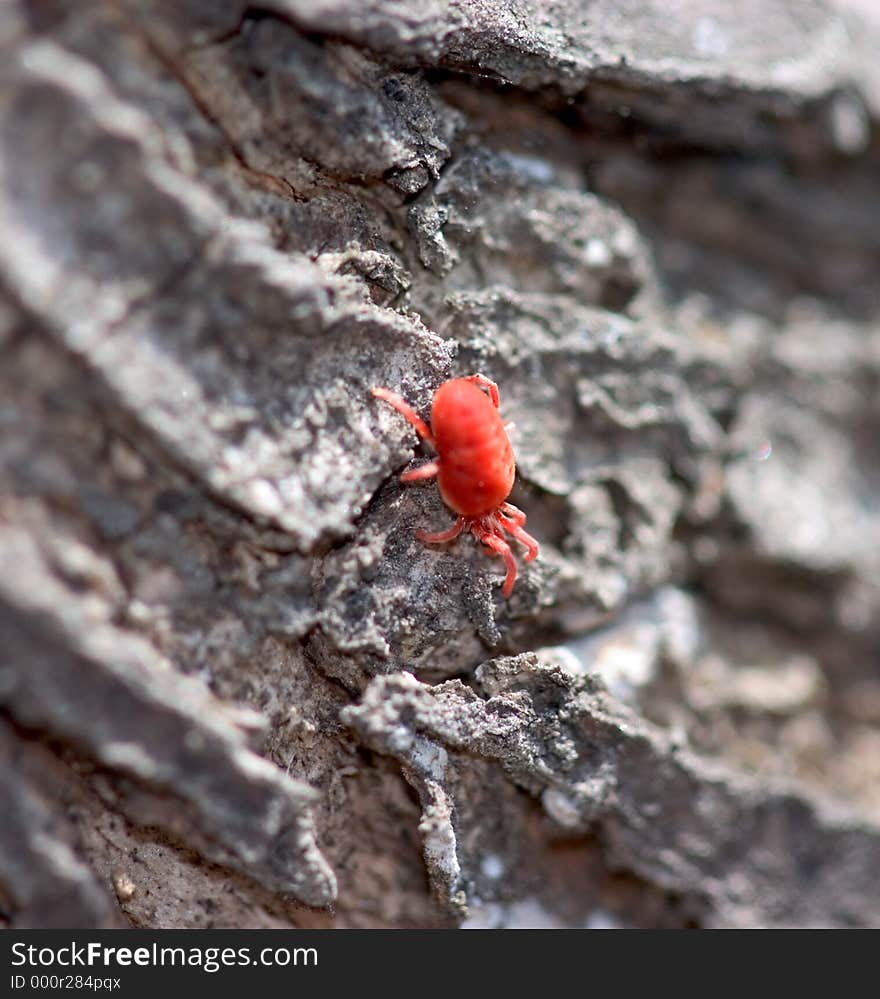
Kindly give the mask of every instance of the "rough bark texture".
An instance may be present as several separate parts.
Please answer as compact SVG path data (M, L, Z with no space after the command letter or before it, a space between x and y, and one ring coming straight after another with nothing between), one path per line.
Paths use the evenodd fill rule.
M15 926L880 926L880 73L880 20L871 4L828 0L594 0L366 0L267 0L258 6L197 0L6 0L0 15L0 919ZM451 522L433 484L401 486L398 473L424 452L399 416L369 396L376 384L399 390L425 414L440 381L479 370L498 382L519 465L514 493L543 549L503 600L500 564L469 537L428 549L412 533Z

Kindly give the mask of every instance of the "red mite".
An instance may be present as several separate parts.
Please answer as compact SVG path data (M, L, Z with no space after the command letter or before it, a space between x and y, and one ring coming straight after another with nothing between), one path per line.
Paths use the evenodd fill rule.
M394 407L437 452L437 458L401 475L401 482L414 482L436 477L442 500L459 515L448 530L435 533L416 531L416 538L428 544L449 542L466 530L504 559L507 570L502 592L505 599L511 595L517 575L516 563L504 531L527 547L526 562L534 560L539 554L538 542L524 530L527 515L506 501L514 483L515 465L513 451L499 413L499 392L496 384L480 374L446 381L435 392L432 404L430 429L401 396L386 388L372 388L372 394Z

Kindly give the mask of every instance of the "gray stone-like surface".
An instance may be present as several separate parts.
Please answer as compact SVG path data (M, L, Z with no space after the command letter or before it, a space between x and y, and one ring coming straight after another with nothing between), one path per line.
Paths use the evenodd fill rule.
M880 761L878 427L878 19L854 0L657 3L270 0L259 7L192 0L63 0L0 6L0 747L23 768L4 776L0 919L10 925L321 926L876 925ZM426 548L413 535L452 521L433 483L401 485L398 473L431 453L398 414L369 394L379 384L399 391L427 418L434 389L447 377L480 371L498 381L519 469L513 493L542 549L502 599L503 565L469 536Z
M830 809L793 791L744 780L703 762L608 697L595 677L573 678L550 655L526 655L485 662L475 672L478 693L456 680L430 687L405 674L374 679L359 706L344 709L343 717L372 748L399 758L422 797L425 859L436 889L452 903L465 904L469 886L462 869L475 863L458 844L458 824L472 819L449 792L447 770L468 769L474 756L496 761L513 780L540 798L548 817L570 833L596 825L613 861L670 890L696 896L707 926L878 925L875 899L862 886L876 883L880 869L880 826Z
M824 90L846 72L848 36L843 24L821 0L753 0L734 9L713 0L697 0L677 8L674 17L660 0L619 2L604 0L585 6L576 0L540 0L536 3L485 0L464 6L437 0L432 3L404 3L373 0L354 13L342 0L315 3L298 0L275 0L267 6L310 28L339 32L379 51L420 64L437 64L490 73L506 81L531 88L552 85L571 92L581 89L595 70L622 67L655 78L729 79L758 89L791 88L799 93Z
M449 145L457 118L441 105L421 75L391 72L352 46L310 40L294 30L269 19L247 23L232 41L198 51L186 64L188 75L210 104L221 126L249 165L295 184L297 174L290 167L301 161L333 174L363 181L387 180L395 187L412 194L436 176L450 153ZM337 144L328 141L329 136L338 136Z
M448 351L416 321L375 309L343 281L332 282L312 262L280 255L246 222L229 220L218 203L150 153L151 128L132 108L118 104L92 68L49 45L38 45L8 68L2 123L5 191L0 222L8 236L2 262L10 283L67 346L85 358L125 402L210 489L287 530L303 549L342 529L365 504L382 473L366 446L373 438L365 419L367 391L374 380L392 381L403 370L419 378L411 358L423 349L428 379L443 370ZM339 365L341 335L350 354L382 350L382 366ZM31 147L49 142L51 136L74 161L44 162ZM99 211L84 210L100 188ZM240 325L257 307L263 320ZM361 419L333 418L351 408ZM60 204L57 214L44 211L54 198ZM214 287L225 289L221 297L205 292ZM271 364L259 363L270 352Z
M177 804L206 839L215 840L232 864L276 891L315 906L329 905L337 894L334 876L316 847L309 807L317 795L309 786L289 778L246 748L247 725L254 723L247 714L239 718L229 707L214 700L202 684L178 674L143 641L117 632L95 609L55 582L28 540L4 533L2 548L4 564L17 566L17 585L0 610L5 645L0 656L0 705L23 725L69 741L111 770L177 799ZM76 628L76 619L92 620L86 633ZM88 555L80 553L88 573Z
M76 853L73 833L59 814L52 793L63 789L52 754L21 737L4 720L0 725L0 796L3 821L0 825L0 878L15 914L16 925L25 928L115 928L122 925L109 894L98 882L93 871Z

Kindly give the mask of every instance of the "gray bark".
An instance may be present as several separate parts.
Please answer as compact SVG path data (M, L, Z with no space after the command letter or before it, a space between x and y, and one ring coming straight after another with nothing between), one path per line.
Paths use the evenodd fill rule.
M870 4L813 0L576 2L267 0L258 6L182 0L41 0L0 6L0 925L15 926L880 926L880 866L880 196L880 23ZM399 390L427 418L432 392L446 378L476 372L497 380L518 463L514 493L543 549L503 599L500 564L470 536L427 548L413 534L452 521L433 483L400 485L407 462L430 453L400 417L369 394L377 384Z

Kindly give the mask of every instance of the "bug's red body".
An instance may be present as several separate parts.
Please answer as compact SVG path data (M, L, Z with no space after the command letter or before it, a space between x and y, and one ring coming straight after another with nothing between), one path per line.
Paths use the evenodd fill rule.
M504 558L507 572L502 592L505 597L510 596L517 575L516 564L504 533L508 533L527 547L526 562L536 558L539 551L537 542L524 529L526 515L506 501L515 479L515 460L506 430L499 413L499 393L496 385L483 375L445 381L434 394L430 429L401 397L389 389L375 388L372 394L393 406L437 452L438 457L425 465L405 472L401 481L410 482L437 477L442 499L459 515L452 528L438 533L416 532L419 539L428 543L451 541L466 528L488 547Z
M435 393L431 411L431 426L437 452L440 457L438 484L442 498L457 513L467 516L480 516L496 510L509 495L514 482L515 466L512 448L499 413L488 396L473 383L465 379L453 379L442 384Z

